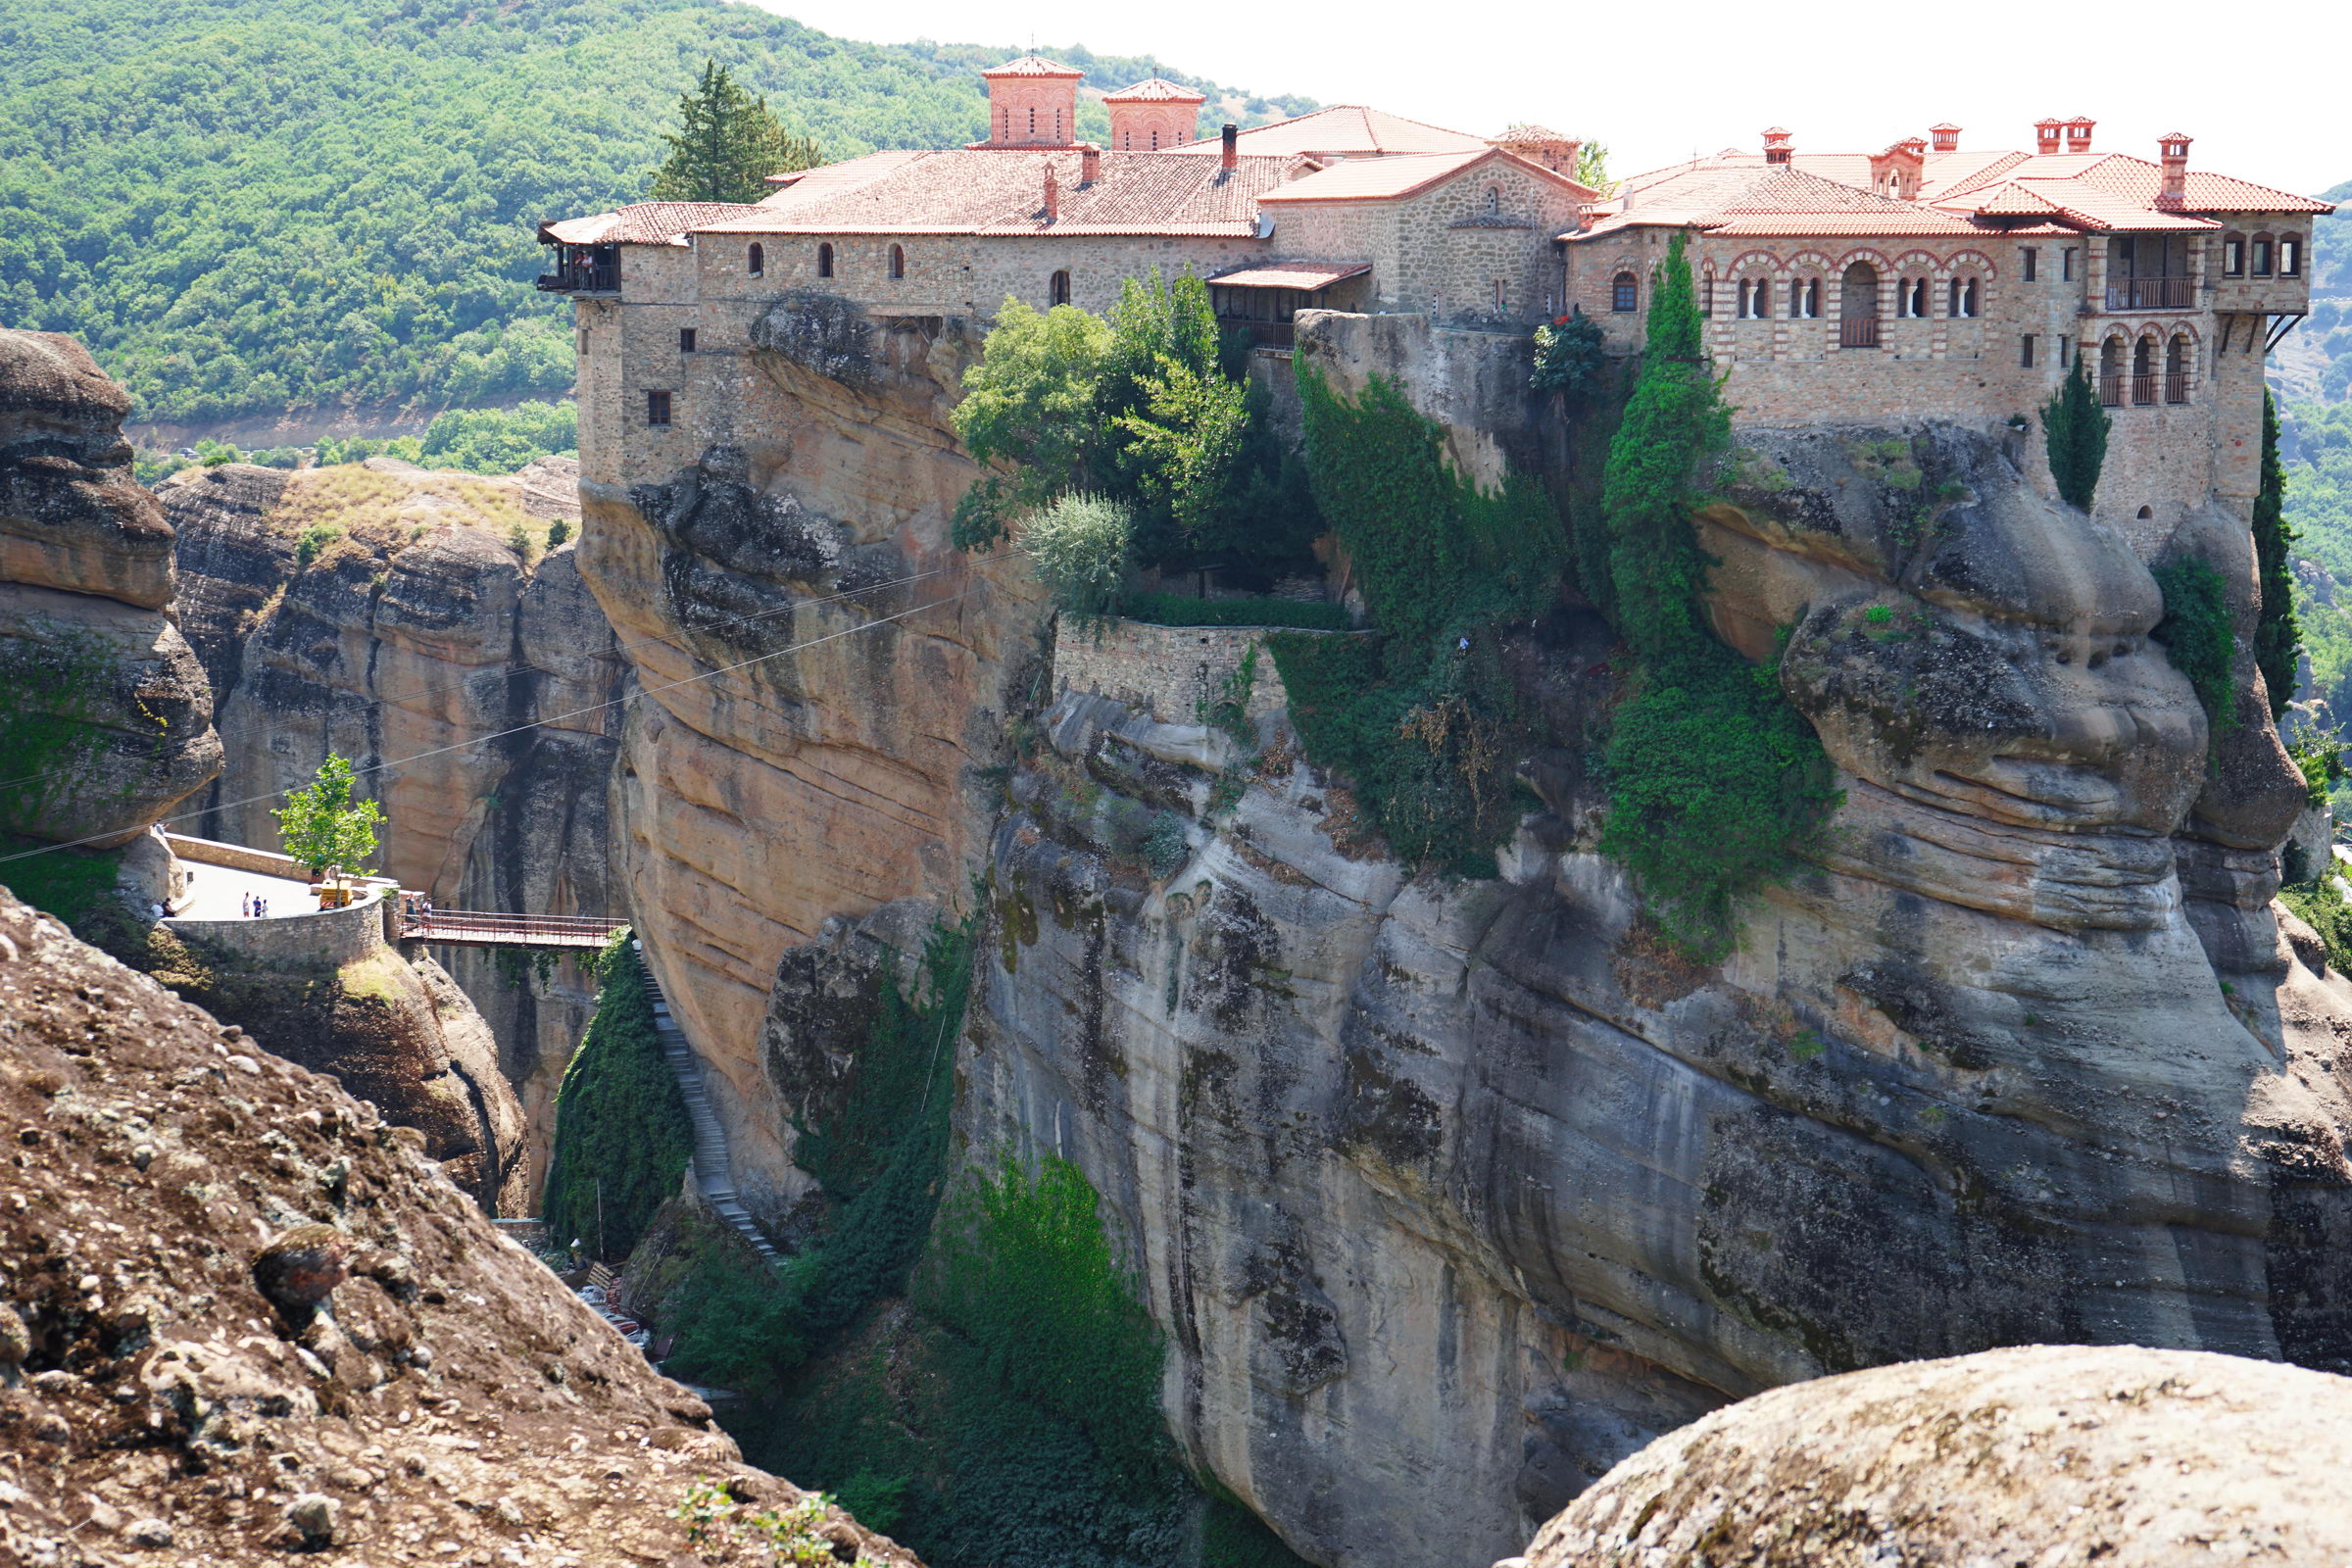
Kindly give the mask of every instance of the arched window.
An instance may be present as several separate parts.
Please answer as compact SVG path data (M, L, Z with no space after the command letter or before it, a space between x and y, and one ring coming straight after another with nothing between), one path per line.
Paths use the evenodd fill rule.
M1614 275L1612 282L1612 313L1629 313L1637 311L1639 290L1636 274L1630 271L1620 271Z
M1484 201L1484 210L1489 215L1497 215L1499 211L1499 186L1491 185L1485 190Z
M1716 280L1710 268L1702 275L1699 291L1699 314L1704 318L1713 318Z
M2251 243L2250 275L2257 277L2267 277L2273 275L2273 258L2274 242L2272 236L2265 234L2257 234Z
M894 243L889 249L889 276L893 279L903 279L906 274L906 260L903 246Z
M2193 354L2193 349L2187 334L2176 332L2167 345L2165 370L2166 376L2165 401L2169 404L2182 404L2188 401Z
M818 244L816 256L816 275L821 278L829 278L834 276L834 248L830 242Z
M1952 318L1974 318L1977 314L1977 284L1975 278L1955 278L1949 281L1947 314Z
M2278 242L2278 272L2279 276L2292 277L2300 275L2301 239L2293 235L2281 235Z
M764 264L763 246L758 243L749 245L747 256L747 269L749 275L756 276L763 275Z
M2245 262L2245 241L2242 235L2234 233L2225 235L2222 246L2223 275L2227 277L2240 277L2244 275Z
M2152 334L2140 338L2133 344L2132 375L2132 401L2136 407L2150 405L2156 401L2156 365L2158 341Z
M1789 315L1791 318L1816 318L1820 313L1820 284L1818 279L1799 279L1791 282L1789 289Z
M1049 287L1049 307L1067 305L1071 302L1071 280L1068 270L1055 270L1051 277Z
M2144 521L2152 520L2153 511L2151 506L2143 505L2137 511L2135 514L2136 519Z
M1875 348L1879 346L1880 275L1873 265L1859 261L1850 265L1841 275L1840 298L1840 346L1848 348Z
M2125 401L2124 341L2121 337L2111 336L2102 343L2100 351L2100 393L2102 403L2109 406L2119 406Z
M1929 279L1923 276L1908 281L1905 286L1903 308L1899 314L1916 318L1926 318L1930 313Z
M1506 314L1505 286L1502 279L1497 278L1493 280L1493 309L1495 316L1500 317Z

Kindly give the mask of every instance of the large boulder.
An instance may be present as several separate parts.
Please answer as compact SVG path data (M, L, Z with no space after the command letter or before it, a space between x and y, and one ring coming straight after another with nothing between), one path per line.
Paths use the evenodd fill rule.
M1694 1568L1738 1562L1746 1568L2099 1563L2113 1568L2255 1560L2307 1564L2352 1561L2352 1515L2343 1491L2352 1467L2352 1378L2218 1354L2130 1348L2033 1347L1875 1369L1778 1389L1723 1409L1658 1440L1617 1466L1541 1531L1525 1559L1526 1568Z

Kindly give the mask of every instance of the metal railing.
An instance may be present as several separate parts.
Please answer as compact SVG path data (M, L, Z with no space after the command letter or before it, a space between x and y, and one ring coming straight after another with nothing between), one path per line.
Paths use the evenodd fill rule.
M1843 348L1878 348L1880 344L1880 320L1877 317L1843 318L1839 323L1839 345Z
M2105 309L2110 312L2123 312L2186 309L2192 305L2194 284L2189 277L2164 277L2160 278L2110 280L2105 289Z
M428 913L410 903L401 909L400 932L402 939L468 943L484 945L601 947L626 922L612 917L570 915L528 914L433 908Z

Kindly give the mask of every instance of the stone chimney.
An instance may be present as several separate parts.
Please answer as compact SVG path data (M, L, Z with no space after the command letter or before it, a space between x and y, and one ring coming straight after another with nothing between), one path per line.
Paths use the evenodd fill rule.
M1044 217L1046 222L1051 223L1058 220L1059 187L1051 160L1047 159L1044 172Z
M2091 151L2092 137L2095 122L2087 118L2079 116L2067 121L2064 125L2068 153L2087 153Z
M1933 150L1939 153L1954 152L1958 150L1958 140L1962 127L1947 122L1930 127Z
M1081 188L1091 186L1099 178L1102 148L1090 143L1081 148Z
M2045 118L2034 122L2036 141L2036 153L2044 155L2059 153L2062 122L2054 118Z
M1221 171L1229 173L1238 167L1238 125L1228 122L1222 127L1220 165Z
M2161 208L2178 210L2185 204L2185 179L2190 136L2176 131L2160 138L2160 155L2162 181L2156 205Z
M1792 158L1791 133L1784 127L1775 126L1767 129L1763 132L1765 162L1769 165L1788 165Z

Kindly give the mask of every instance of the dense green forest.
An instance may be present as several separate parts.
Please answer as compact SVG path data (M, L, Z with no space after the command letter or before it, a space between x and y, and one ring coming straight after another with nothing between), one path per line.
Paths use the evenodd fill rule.
M2308 678L2297 697L2325 701L2328 724L2352 721L2352 208L2317 220L2313 240L2313 312L2297 330L2317 340L2325 356L2317 401L2281 402L2280 455L2286 473L2286 516L2299 535L2295 545L2299 617L2308 661ZM2352 205L2352 180L2324 193L2324 200Z
M572 376L570 332L563 302L535 295L537 220L604 209L643 195L683 93L710 57L834 158L883 147L955 144L985 131L981 69L1015 52L1008 47L848 43L748 5L683 0L10 0L0 21L0 322L79 335L138 397L140 418L190 422L342 404L414 402L429 410L525 393L568 394ZM1252 100L1147 58L1110 58L1074 48L1051 51L1089 73L1089 87L1116 87L1154 73L1191 83L1248 122L1307 107L1303 100ZM1081 108L1081 132L1107 134L1099 104Z

